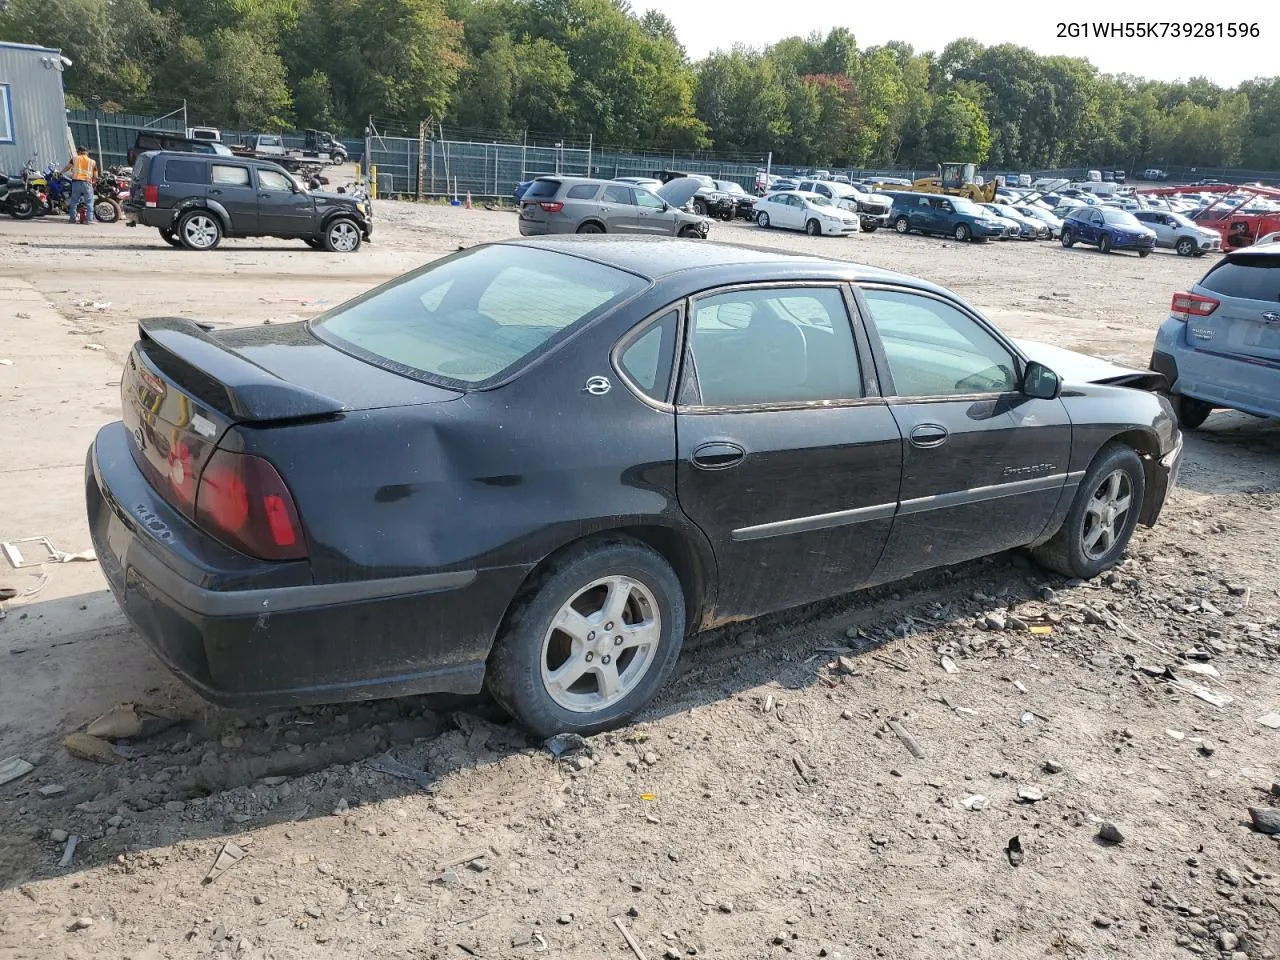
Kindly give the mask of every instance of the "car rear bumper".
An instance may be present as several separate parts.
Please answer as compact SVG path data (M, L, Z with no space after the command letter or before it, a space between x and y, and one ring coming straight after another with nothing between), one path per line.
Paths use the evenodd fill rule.
M1219 406L1233 409L1264 417L1280 417L1280 364L1260 358L1244 358L1195 349L1187 343L1187 324L1169 317L1163 323L1158 333L1150 367L1162 373L1170 380L1172 393L1186 396Z
M519 217L519 231L522 236L541 236L557 234L567 234L576 232L576 224L570 221L561 219L535 220Z
M481 689L488 650L507 605L528 572L525 567L447 571L374 580L313 584L306 563L276 564L253 560L223 546L190 523L153 491L132 460L127 429L118 421L101 429L89 451L86 464L86 503L91 536L103 571L119 605L153 651L182 680L215 704L246 706L335 702L434 692L475 693Z

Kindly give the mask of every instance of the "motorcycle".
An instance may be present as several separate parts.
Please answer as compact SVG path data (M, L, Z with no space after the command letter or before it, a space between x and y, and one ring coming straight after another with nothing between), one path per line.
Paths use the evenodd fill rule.
M94 186L93 213L95 220L102 223L114 223L119 221L123 214L122 201L129 196L131 181L115 168L100 172Z
M0 210L19 220L31 219L36 215L41 201L32 187L32 180L35 172L34 157L24 165L20 176L0 176Z
M67 212L71 190L71 182L55 168L53 164L48 164L45 169L41 178L32 180L32 185L42 202L41 215L49 215Z

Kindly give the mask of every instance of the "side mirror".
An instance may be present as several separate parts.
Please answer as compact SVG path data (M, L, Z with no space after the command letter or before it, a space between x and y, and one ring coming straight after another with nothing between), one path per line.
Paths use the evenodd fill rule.
M662 209L664 213L670 210L670 204L663 200L662 205Z
M1055 372L1039 362L1031 361L1027 365L1024 371L1021 388L1021 392L1030 398L1050 400L1055 399L1061 394L1061 379Z

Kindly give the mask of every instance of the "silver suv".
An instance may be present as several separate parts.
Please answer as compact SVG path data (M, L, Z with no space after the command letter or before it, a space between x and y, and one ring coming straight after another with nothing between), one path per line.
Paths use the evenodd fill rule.
M577 233L586 234L652 234L700 239L708 236L710 219L673 206L644 188L624 183L595 179L556 176L536 178L521 198L519 229L522 236Z

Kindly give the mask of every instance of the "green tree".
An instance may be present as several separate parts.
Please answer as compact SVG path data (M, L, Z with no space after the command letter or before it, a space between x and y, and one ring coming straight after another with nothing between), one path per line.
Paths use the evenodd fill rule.
M973 101L952 90L938 98L934 103L929 122L928 148L938 161L957 160L963 162L984 163L991 151L991 132L981 107Z

